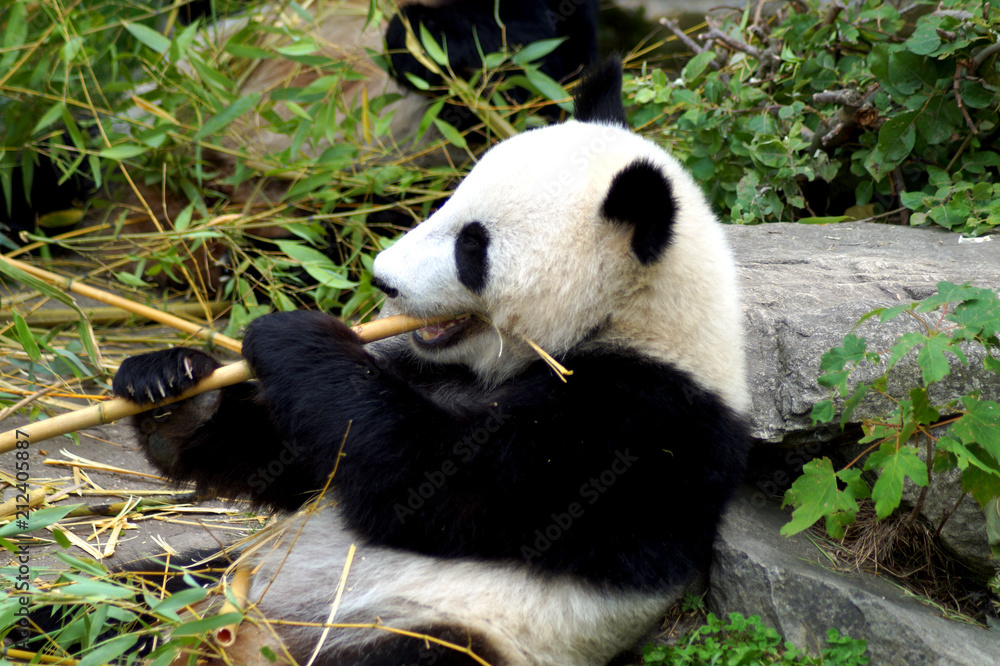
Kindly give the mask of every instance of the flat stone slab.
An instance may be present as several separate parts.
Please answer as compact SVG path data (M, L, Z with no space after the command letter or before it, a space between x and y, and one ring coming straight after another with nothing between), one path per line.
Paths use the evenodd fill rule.
M748 337L747 344L749 373L753 402L753 435L764 442L782 442L787 435L815 430L808 415L815 403L829 397L828 391L816 384L820 358L829 348L839 345L861 316L873 309L922 299L935 293L938 281L963 282L1000 289L1000 235L968 240L942 229L905 227L868 223L816 225L779 223L755 226L732 226L727 228L741 274ZM946 380L942 398L958 397L975 388L983 388L984 396L996 398L998 382L981 386L982 365L971 359L969 368L953 366L953 376ZM876 328L870 320L856 333L869 338L869 349L883 349L900 333L914 328L911 318L903 317ZM919 368L903 361L899 385L918 386ZM886 405L862 404L856 417L879 415Z

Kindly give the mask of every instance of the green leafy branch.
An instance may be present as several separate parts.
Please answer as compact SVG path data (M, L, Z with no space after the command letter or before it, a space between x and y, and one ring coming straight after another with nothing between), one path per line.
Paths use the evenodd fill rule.
M705 185L716 209L730 211L733 223L788 221L827 223L858 219L889 220L916 225L937 225L976 236L1000 224L1000 155L995 148L1000 122L996 100L1000 89L1000 7L997 0L974 3L963 0L916 2L904 12L878 0L831 6L818 0L806 0L777 7L774 15L762 16L752 6L708 19L710 29L697 40L687 37L674 22L663 22L692 52L675 81L657 69L644 69L625 86L634 101L633 122L668 146Z
M785 504L795 507L791 521L782 528L783 535L796 534L824 518L828 534L839 539L858 512L857 499L872 499L879 519L887 518L899 507L906 478L922 490L907 520L916 520L933 476L956 468L961 471L961 488L985 508L991 504L995 510L1000 491L1000 405L972 391L943 405L933 404L929 390L951 374L950 356L963 365L969 365L969 350L978 347L983 351L983 368L990 377L1000 373L1000 340L1000 301L992 290L941 281L936 294L920 302L878 309L863 315L858 324L876 316L881 324L906 314L919 324L917 330L903 333L886 353L869 352L866 339L851 333L844 337L843 344L830 350L821 358L819 383L844 400L840 418L841 428L850 421L856 408L872 392L896 405L885 418L863 420L862 452L840 470L835 470L829 458L824 457L808 462L785 496ZM894 396L887 388L890 373L907 357L913 357L921 373L921 386L911 388L906 397ZM816 404L811 415L815 423L833 422L837 411L833 397ZM872 382L858 382L851 392L847 382L859 368L876 368L881 372ZM878 479L870 486L861 472L874 472ZM921 441L926 453L924 461L917 454Z

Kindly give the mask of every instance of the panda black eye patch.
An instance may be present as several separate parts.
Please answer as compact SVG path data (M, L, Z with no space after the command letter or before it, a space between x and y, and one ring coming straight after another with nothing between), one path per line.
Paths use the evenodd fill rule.
M455 245L455 258L459 281L471 291L478 294L485 286L487 278L487 251L489 243L489 236L484 226L478 222L472 222L465 225L458 234Z

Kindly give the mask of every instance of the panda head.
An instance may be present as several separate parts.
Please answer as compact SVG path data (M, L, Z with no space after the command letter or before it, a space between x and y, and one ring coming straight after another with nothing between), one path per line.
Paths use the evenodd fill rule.
M576 120L514 136L488 151L440 210L375 258L373 283L389 296L382 314L407 314L420 317L456 316L456 320L414 332L411 344L417 356L430 362L466 365L486 384L501 382L538 358L528 339L556 358L571 359L573 352L604 351L637 354L680 367L740 410L745 407L741 323L733 263L722 231L697 185L673 157L627 129L621 98L621 63L614 58L598 67L581 83L575 100Z

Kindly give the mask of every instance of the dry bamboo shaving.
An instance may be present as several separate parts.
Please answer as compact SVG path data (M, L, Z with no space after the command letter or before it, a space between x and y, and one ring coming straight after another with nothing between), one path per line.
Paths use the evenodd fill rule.
M352 543L349 548L339 585L326 622L330 626L333 622L337 611L339 607L346 584L348 575L356 550L356 546ZM312 666L319 654L329 634L332 627L328 626L324 629L306 665L307 666Z
M555 371L558 378L566 384L566 376L571 376L573 372L564 367L542 348L530 339L523 338L542 359L547 365Z

